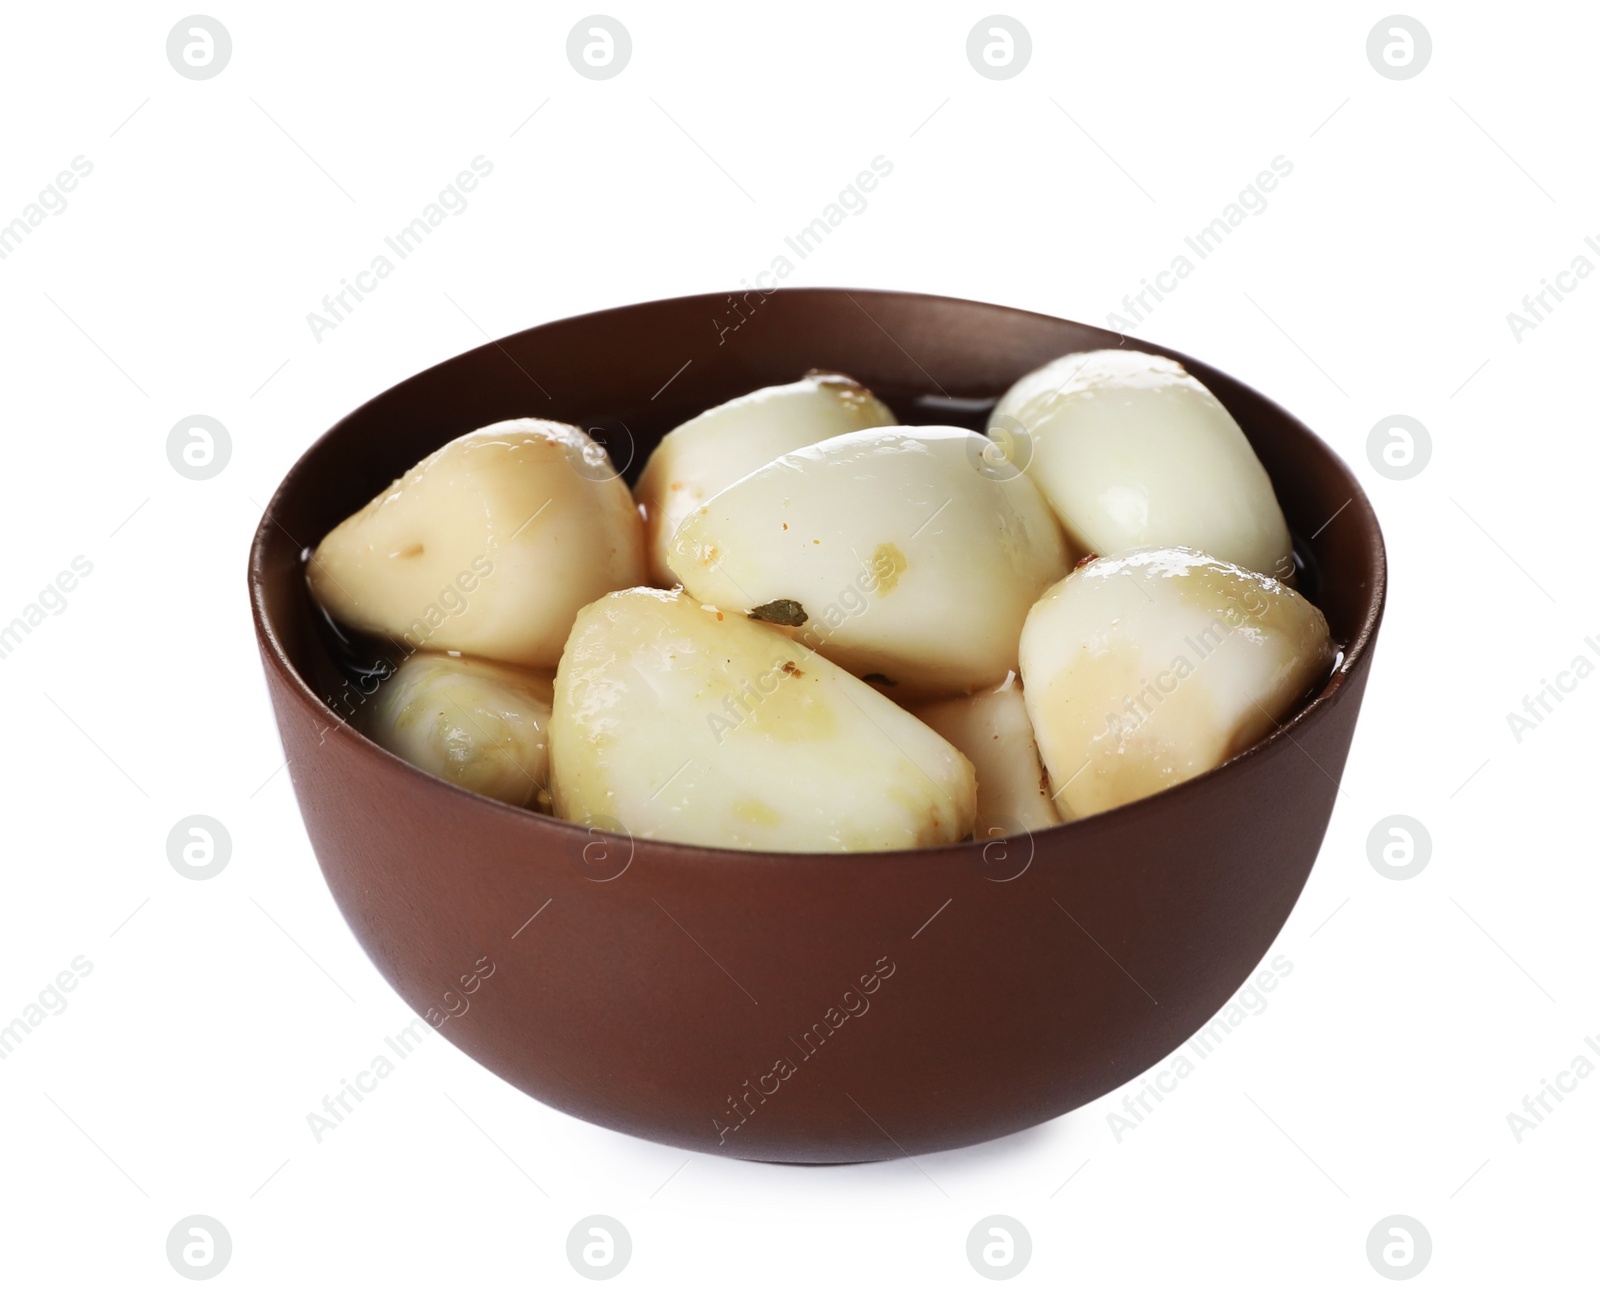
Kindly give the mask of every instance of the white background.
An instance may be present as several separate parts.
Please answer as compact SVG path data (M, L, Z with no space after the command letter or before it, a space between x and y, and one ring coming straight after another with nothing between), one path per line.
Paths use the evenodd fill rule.
M620 5L634 56L615 80L582 79L564 53L581 8L434 4L222 6L232 62L211 81L180 78L164 51L181 10L143 4L8 7L0 50L0 222L13 218L79 154L94 171L0 266L2 623L19 614L76 554L94 571L1 665L8 815L0 941L0 1022L83 954L94 971L0 1066L0 1280L8 1291L187 1291L164 1253L169 1228L195 1212L224 1222L234 1253L215 1290L590 1290L565 1257L567 1231L592 1212L623 1220L634 1242L617 1290L987 1290L964 1254L968 1229L991 1213L1020 1219L1034 1243L1016 1290L1381 1290L1365 1246L1374 1222L1397 1212L1422 1221L1434 1245L1417 1290L1492 1291L1592 1284L1600 1075L1586 1080L1518 1143L1506 1117L1600 1035L1593 830L1597 678L1518 743L1505 717L1600 635L1591 529L1597 276L1517 341L1505 316L1598 237L1594 6L1429 6L1433 61L1414 80L1383 79L1365 57L1381 8L1348 4L1018 5L1033 61L1010 81L979 77L964 50L981 5ZM827 1169L745 1165L638 1142L543 1109L434 1037L319 1146L305 1117L412 1015L359 951L322 884L283 772L244 597L247 542L268 494L313 437L371 394L489 336L612 304L733 287L756 273L878 153L894 172L788 283L901 288L980 298L1099 323L1280 153L1294 173L1137 331L1228 369L1298 413L1357 468L1384 522L1393 571L1388 614L1359 732L1322 856L1275 950L1294 965L1266 1005L1120 1142L1108 1124L1121 1093L999 1144L905 1162ZM334 331L314 340L305 317L478 154L495 167L470 202ZM195 883L168 866L167 831L195 812L222 820L234 844L224 873ZM233 457L214 479L191 482L167 464L168 430L196 412L227 425ZM1419 476L1392 482L1368 463L1368 431L1397 412L1428 426L1434 454ZM1368 863L1368 831L1395 812L1428 826L1433 857L1419 877L1395 882Z

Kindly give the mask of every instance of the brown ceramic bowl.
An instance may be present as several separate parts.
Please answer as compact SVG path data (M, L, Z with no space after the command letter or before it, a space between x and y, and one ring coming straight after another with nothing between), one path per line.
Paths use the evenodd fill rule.
M348 722L362 695L339 676L329 633L306 595L302 558L333 526L427 453L461 433L507 416L538 415L597 427L631 480L663 433L702 408L815 367L845 371L871 386L906 422L979 424L989 405L1021 374L1066 351L1136 344L1099 329L999 306L905 293L788 290L650 302L544 325L463 354L400 384L346 417L311 447L277 490L254 539L248 577L261 653L296 795L325 878L355 935L399 994L469 1055L544 1103L609 1128L703 1152L774 1161L849 1163L958 1147L1020 1130L1074 1109L1139 1075L1204 1025L1249 976L1288 917L1318 853L1352 737L1385 597L1385 557L1378 523L1354 476L1325 444L1276 404L1222 373L1174 352L1235 414L1270 474L1307 566L1304 587L1323 609L1344 656L1323 689L1278 731L1223 767L1139 803L1020 839L871 855L767 855L613 837L466 793L387 754Z

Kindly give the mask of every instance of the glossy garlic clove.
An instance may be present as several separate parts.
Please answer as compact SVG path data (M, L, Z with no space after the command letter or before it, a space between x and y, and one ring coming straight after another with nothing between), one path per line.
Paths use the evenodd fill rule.
M530 666L553 668L579 608L612 590L643 580L642 529L632 498L599 445L574 426L541 420L517 419L491 425L454 440L423 460L367 505L331 531L312 555L307 576L315 598L334 618L349 627L402 640L411 648L449 649Z
M1000 686L975 694L914 706L913 713L969 758L975 768L977 786L975 836L979 841L1047 828L1062 822L1061 812L1052 798L1018 680L1012 675Z
M785 455L732 484L687 518L672 541L672 563L689 593L701 601L790 627L800 641L863 677L878 680L898 699L959 693L998 683L1017 666L1016 648L1023 620L1036 597L1069 568L1069 552L1059 527L1034 485L1022 474L995 471L983 454L993 446L979 434L957 428L899 427L846 434Z
M554 805L561 817L643 837L729 848L791 852L833 852L907 849L960 841L973 827L975 792L972 768L964 756L920 721L826 659L808 653L772 627L702 606L680 591L634 589L606 596L581 612L557 672L551 734Z
M781 455L843 433L896 423L895 415L864 386L843 375L815 371L797 382L763 388L708 410L669 432L650 457L634 492L644 513L650 580L668 587L678 582L668 559L671 539L686 516L725 487Z
M1134 351L1106 350L1065 355L1024 376L1002 397L989 421L990 434L1042 490L1073 541L1085 552L1113 553L1136 547L1180 544L1289 582L1295 572L1290 535L1270 480L1237 422L1216 397L1173 359Z
M441 653L419 652L407 658L377 691L369 732L374 741L414 765L463 788L514 805L548 808L548 741L553 685L552 673Z
M1119 806L1195 777L1238 754L1269 733L1331 668L1334 652L1325 618L1308 600L1276 580L1188 549L1156 547L1093 560L1048 591L1030 612L1020 640L1025 702L1058 804L1066 816L1084 816Z

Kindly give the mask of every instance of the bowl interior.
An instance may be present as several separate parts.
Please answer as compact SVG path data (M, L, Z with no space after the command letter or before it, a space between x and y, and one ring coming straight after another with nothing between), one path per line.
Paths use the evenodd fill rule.
M252 549L252 595L263 637L308 693L323 703L348 686L325 622L310 600L302 574L304 557L328 531L427 454L466 431L506 418L532 416L576 423L604 444L630 484L663 434L705 408L764 385L792 381L811 368L839 370L871 387L907 424L946 424L981 429L991 406L1014 380L1044 362L1069 351L1123 346L1173 356L1209 387L1239 422L1271 477L1306 569L1302 587L1322 609L1343 657L1330 679L1299 717L1332 695L1361 661L1381 615L1384 586L1384 546L1370 504L1344 463L1303 425L1264 396L1215 369L1178 352L1092 327L995 305L908 293L834 289L782 289L673 299L619 308L540 326L467 352L400 383L353 412L317 441L290 472L268 506ZM340 723L340 713L328 706L328 724Z

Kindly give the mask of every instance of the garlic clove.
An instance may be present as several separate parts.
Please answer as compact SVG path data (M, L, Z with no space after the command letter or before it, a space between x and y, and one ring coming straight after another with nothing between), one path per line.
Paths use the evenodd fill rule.
M513 419L461 436L426 458L324 538L307 566L310 587L319 604L346 627L403 640L410 648L450 649L529 666L553 667L579 608L612 590L643 580L642 526L628 489L616 476L603 449L576 427L542 420Z
M557 673L551 731L554 808L561 817L642 837L745 850L820 852L899 850L961 841L972 830L975 798L972 768L964 756L932 730L864 683L769 626L701 605L680 591L633 589L606 596L580 612Z
M1029 478L1009 470L998 473L984 456L993 444L970 430L936 427L897 427L844 434L782 456L724 489L686 519L671 542L672 563L688 592L701 601L790 627L798 640L863 677L877 680L898 699L961 693L998 683L1017 666L1017 641L1032 601L1069 568L1069 553L1057 522Z
M975 837L979 840L1048 828L1062 822L1061 812L1052 798L1018 680L1010 675L1002 685L974 694L927 703L912 708L912 713L968 757L974 766L977 788Z
M1295 570L1289 531L1266 472L1235 419L1208 389L1173 359L1134 351L1108 350L1065 355L1024 376L1003 396L989 419L989 430L1008 456L1038 484L1075 544L1083 551L1102 554L1155 545L1184 545L1292 583Z
M1264 738L1332 667L1334 650L1323 614L1300 594L1269 577L1185 548L1146 548L1090 561L1045 593L1028 615L1020 646L1024 698L1056 801L1067 817L1093 814L1139 799L1214 768Z
M553 673L424 650L409 656L377 690L369 733L376 742L417 767L468 790L515 805L548 808L548 738L553 688Z
M813 371L797 382L759 389L708 410L669 432L650 456L634 492L644 515L650 580L667 588L678 582L669 562L669 544L684 518L726 486L785 453L854 430L896 424L895 415L865 387L845 375Z

